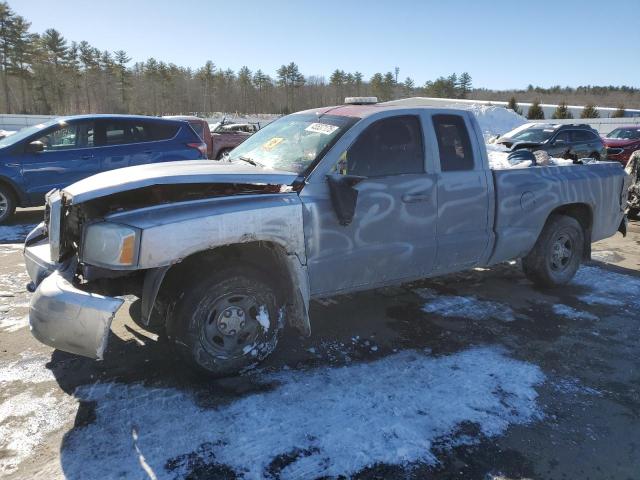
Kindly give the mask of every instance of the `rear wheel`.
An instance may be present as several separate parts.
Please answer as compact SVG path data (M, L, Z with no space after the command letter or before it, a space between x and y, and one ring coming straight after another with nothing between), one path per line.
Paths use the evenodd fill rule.
M553 215L547 222L534 247L528 255L522 261L523 270L526 276L537 285L543 287L553 287L563 285L569 282L574 276L579 267L583 253L584 245L584 235L582 227L578 221L572 217L561 215Z
M282 322L276 289L262 272L249 266L227 268L187 281L168 321L167 330L182 355L193 364L215 376L231 375L263 359L275 349Z
M0 224L1 224L10 219L13 215L15 211L16 205L16 201L12 191L6 186L0 183Z

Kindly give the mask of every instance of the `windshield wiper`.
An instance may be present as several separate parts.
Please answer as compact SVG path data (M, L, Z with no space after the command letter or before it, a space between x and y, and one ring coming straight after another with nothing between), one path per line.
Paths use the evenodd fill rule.
M240 160L255 166L263 167L265 166L248 157L242 156L240 156L236 158Z

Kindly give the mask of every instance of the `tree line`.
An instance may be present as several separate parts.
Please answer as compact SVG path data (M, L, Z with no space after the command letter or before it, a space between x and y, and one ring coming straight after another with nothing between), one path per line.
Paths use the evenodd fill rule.
M473 88L471 75L465 72L435 79L418 86L411 77L399 78L399 68L374 74L367 80L361 72L335 69L328 79L320 75L304 75L295 62L284 63L272 76L260 69L253 70L245 65L236 71L216 65L213 61L207 61L201 68L184 67L153 58L133 63L125 50L109 51L95 48L86 41L69 41L58 31L52 28L42 33L33 33L29 21L13 11L6 2L0 1L0 112L34 114L116 113L161 114L230 112L253 113L286 113L307 108L342 103L345 96L376 96L381 101L417 96L481 99L488 94L498 101L502 93ZM608 95L617 88L616 94L623 95L628 105L640 107L640 93L631 87L585 87L548 93L532 86L530 92L542 98L546 95L581 95Z
M545 119L545 115L539 100L537 99L531 103L526 115L527 119L534 120L538 120ZM574 119L573 115L565 101L561 101L557 106L552 114L551 119ZM595 104L591 103L587 103L582 109L580 113L580 118L584 119L595 118L599 118L600 114ZM523 115L522 109L517 102L516 98L513 96L508 100L507 108L512 110L521 115ZM624 105L619 105L616 109L610 116L610 118L621 118L625 116L626 110Z

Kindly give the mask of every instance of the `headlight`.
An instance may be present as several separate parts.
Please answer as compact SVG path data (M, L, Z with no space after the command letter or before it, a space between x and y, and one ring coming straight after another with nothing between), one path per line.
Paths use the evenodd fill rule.
M115 267L124 267L137 265L138 256L140 233L138 229L132 227L111 223L105 222L89 225L85 230L82 248L82 261L96 266Z

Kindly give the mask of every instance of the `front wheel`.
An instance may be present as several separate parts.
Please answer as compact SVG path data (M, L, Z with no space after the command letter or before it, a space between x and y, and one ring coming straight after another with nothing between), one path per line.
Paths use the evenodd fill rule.
M584 235L582 226L575 218L563 215L553 215L547 222L531 252L522 261L523 271L527 277L538 286L549 288L566 284L573 278L580 265L584 247Z
M223 376L233 374L262 360L275 349L282 324L282 316L275 287L271 286L267 276L250 266L223 269L191 280L184 285L168 321L167 330L181 354L194 365L216 376Z
M13 215L15 211L16 206L16 202L13 193L9 188L2 184L0 184L0 224L1 224L10 219Z

